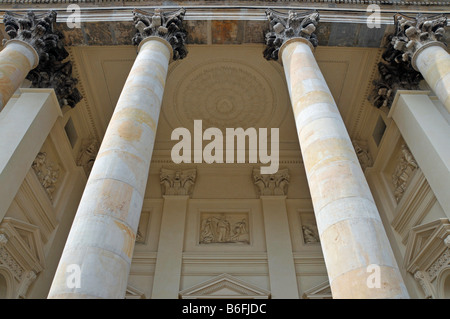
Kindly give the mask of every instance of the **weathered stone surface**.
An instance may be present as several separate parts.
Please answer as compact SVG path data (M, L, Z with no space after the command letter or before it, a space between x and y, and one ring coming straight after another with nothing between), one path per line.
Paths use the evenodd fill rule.
M76 87L78 80L72 77L72 66L70 61L62 62L67 58L69 54L64 47L64 35L60 31L56 29L56 11L51 11L44 14L36 15L34 12L30 11L24 16L7 12L4 17L5 29L10 38L23 41L31 45L37 52L39 56L39 62L38 66L29 72L26 78L32 82L32 87L39 88L52 88L54 89L61 107L68 105L73 108L82 98L81 94Z
M185 47L185 44L187 33L183 25L183 21L185 13L185 9L183 8L178 10L169 12L163 12L159 9L157 9L152 13L147 12L135 9L133 13L135 25L137 32L133 38L133 44L138 45L144 38L151 36L157 36L163 38L172 46L173 52L173 60L183 59L188 53Z
M266 10L266 15L270 23L270 31L266 35L266 48L264 51L264 57L268 60L278 60L278 53L283 43L289 39L294 38L303 38L307 40L315 47L318 45L318 40L316 34L314 33L318 25L319 18L319 14L316 10L307 12L303 12L289 11L288 15L269 9Z

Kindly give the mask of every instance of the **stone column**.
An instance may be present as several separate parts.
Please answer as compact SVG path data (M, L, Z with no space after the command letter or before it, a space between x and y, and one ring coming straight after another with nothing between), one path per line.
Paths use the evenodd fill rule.
M307 13L303 15L291 11L287 17L272 11L267 11L272 31L266 35L268 47L264 53L267 59L281 59L284 68L298 133L301 150L310 190L324 256L332 292L334 298L407 298L408 295L375 204L342 119L329 89L313 55L313 50L318 41L314 33L319 16L317 12ZM380 288L368 283L374 270L368 265L376 265L376 271L380 276Z
M443 40L447 18L443 15L428 17L419 15L415 18L410 17L400 14L395 14L395 21L396 30L391 43L396 62L402 61L406 62L410 61L412 66L415 70L420 72L430 87L445 106L450 113L450 56L446 49L446 45L442 42Z
M182 258L184 239L185 221L188 205L188 200L194 186L196 175L196 169L190 169L181 171L162 169L160 179L163 186L164 202L158 247L157 257L154 276L153 285L152 299L178 299L178 294L180 290L180 285L182 262Z
M276 174L268 175L261 175L259 168L253 170L253 180L259 191L264 219L266 241L271 295L275 299L298 299L299 297L297 280L294 262L286 205L286 200L287 188L289 181L288 169L279 170Z
M134 12L134 18L138 32L134 39L134 43L139 45L139 53L129 74L104 137L85 189L50 290L49 298L124 298L125 294L138 224L141 212L166 78L170 59L183 58L186 52L183 47L185 34L182 24L184 8L174 13L166 14L156 11L151 17L143 12ZM67 283L71 278L75 284Z
M29 71L37 67L40 62L49 60L48 48L53 48L57 46L59 37L54 31L53 27L56 20L56 12L52 11L44 14L36 15L31 11L25 16L21 16L7 12L4 16L5 31L11 39L8 41L4 40L4 44L5 48L0 52L0 110L4 107L9 99L26 77Z

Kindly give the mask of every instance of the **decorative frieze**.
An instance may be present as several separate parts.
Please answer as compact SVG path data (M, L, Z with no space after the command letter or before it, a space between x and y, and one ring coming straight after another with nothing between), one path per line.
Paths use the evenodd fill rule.
M160 172L160 182L162 186L162 191L163 195L191 195L196 178L196 169L178 170L174 170L166 169L162 168Z
M23 278L22 277L24 270L9 253L4 247L0 247L0 263L9 269L19 281Z
M265 38L266 42L266 48L263 53L265 58L268 60L278 60L278 53L283 43L292 38L302 38L308 40L315 48L318 44L318 40L316 34L314 33L318 25L319 18L319 14L316 10L305 12L301 12L290 10L287 15L268 8L266 11L266 15L269 21L270 29L266 34Z
M445 268L450 267L450 249L446 249L442 255L427 269L427 273L431 280L432 280L439 274L441 270Z
M70 61L63 62L69 55L64 47L63 42L64 37L62 33L56 29L56 11L51 11L41 14L36 14L31 10L25 15L21 15L9 12L6 12L4 16L5 30L11 39L19 40L29 44L37 51L39 58L39 65L28 73L27 79L31 81L34 88L53 88L55 92L61 107L68 105L73 108L82 98L81 94L76 87L78 80L72 77L72 65Z
M277 173L273 174L261 174L259 168L253 168L253 182L257 187L261 196L280 195L287 195L289 180L290 176L289 175L288 169L280 169Z
M248 244L250 243L249 232L248 213L244 213L240 214L236 213L223 213L217 214L202 214L201 219L199 243L201 244L224 243L233 243Z
M60 170L59 167L47 158L47 152L39 152L32 164L32 167L39 181L43 187L48 196L51 201L53 201L53 196L56 190L57 185L60 174Z
M173 60L183 59L188 53L185 47L187 33L183 25L183 21L186 10L183 8L175 11L163 11L159 9L155 9L152 13L136 9L133 12L133 18L137 32L133 38L132 41L134 45L139 45L142 40L151 36L155 36L163 38L172 46L173 52Z
M403 196L403 195L407 187L409 179L410 179L414 172L418 167L418 165L406 144L401 145L401 156L392 176L392 181L394 188L394 197L398 203Z

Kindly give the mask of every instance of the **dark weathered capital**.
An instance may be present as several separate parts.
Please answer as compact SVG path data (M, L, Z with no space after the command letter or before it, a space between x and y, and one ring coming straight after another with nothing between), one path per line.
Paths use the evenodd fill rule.
M72 108L83 98L76 87L78 80L72 77L72 66L70 61L63 62L69 55L63 44L64 37L61 32L56 30L56 11L51 11L41 14L35 14L32 10L23 15L7 12L4 15L5 30L11 39L22 41L27 43L35 49L39 57L39 62L36 68L30 71L26 78L32 82L32 87L37 88L53 88L55 92L61 107L68 105ZM4 43L8 42L5 38Z
M397 63L401 60L404 61L411 61L413 68L417 70L414 60L414 56L424 48L430 45L439 45L445 48L447 46L443 43L445 30L444 28L447 24L447 17L442 14L430 16L426 16L419 14L415 17L411 17L398 13L394 15L395 27L395 32L392 38L391 43L393 50L390 59L395 59Z
M317 27L319 19L319 14L316 10L304 12L299 12L291 10L287 15L270 9L266 9L266 15L269 21L270 29L266 34L266 48L264 51L264 57L268 60L278 60L278 54L281 47L287 40L295 38L302 38L308 40L314 48L318 45L318 39L314 32Z
M183 25L183 21L186 9L182 8L177 11L163 12L160 9L156 9L151 13L136 9L133 12L133 18L137 32L132 40L134 45L138 45L144 39L151 36L157 36L166 40L171 46L173 50L173 60L183 59L188 53L185 47L185 44L187 33Z

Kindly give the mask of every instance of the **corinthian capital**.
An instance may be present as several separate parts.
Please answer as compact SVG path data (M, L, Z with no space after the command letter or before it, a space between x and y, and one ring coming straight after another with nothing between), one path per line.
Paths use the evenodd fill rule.
M163 195L191 195L195 183L196 177L196 169L178 170L174 170L166 169L162 168L160 172L160 182L162 186Z
M394 59L398 64L401 60L406 62L411 60L416 52L426 45L435 44L445 46L443 42L444 38L445 29L444 29L447 24L447 17L442 14L430 16L424 16L420 14L415 17L411 17L401 14L397 14L394 16L395 24L395 33L392 38L391 43L394 50L390 59ZM412 66L416 69L414 65Z
M6 12L4 16L5 30L11 39L18 40L25 42L32 46L36 51L39 57L39 62L36 68L30 71L26 78L31 81L34 88L53 88L55 92L61 107L68 105L72 108L83 98L76 87L78 80L72 77L72 65L70 61L62 62L70 55L64 47L62 33L56 30L56 11L51 11L41 14L35 14L32 10L24 15ZM9 41L4 40L4 44Z
M286 195L287 195L288 186L290 177L289 174L288 169L280 169L277 173L273 174L261 174L259 168L255 168L253 171L253 182L257 187L261 196Z
M5 31L11 39L15 39L20 40L29 44L35 49L38 54L40 63L50 60L52 54L60 54L60 49L59 45L60 35L54 28L56 21L56 11L51 11L41 14L36 14L32 11L30 11L25 15L16 14L11 12L6 12L4 16Z
M183 21L186 9L182 8L176 11L163 12L159 9L155 9L155 11L151 13L136 9L133 12L133 18L137 32L133 38L133 44L138 45L144 39L151 36L156 36L164 39L172 46L173 52L173 60L182 59L187 56L187 51L185 47L185 41L187 33L183 25Z
M264 57L268 60L278 60L278 53L283 43L288 40L294 38L302 38L308 40L315 48L318 44L317 37L314 32L317 27L319 19L319 14L316 10L305 12L299 12L291 10L287 15L267 8L266 15L270 24L270 30L266 34L266 48L264 52Z

